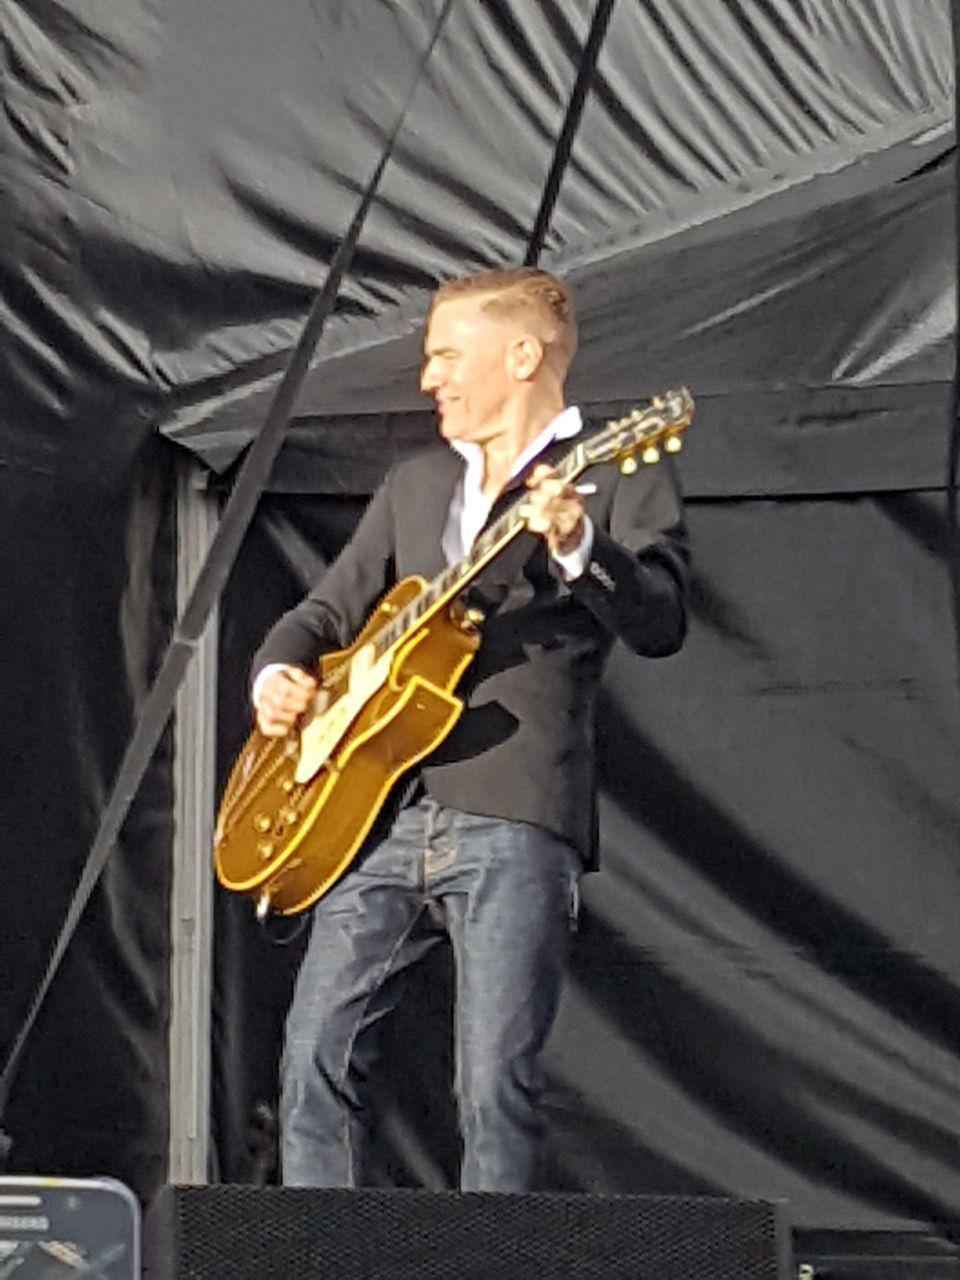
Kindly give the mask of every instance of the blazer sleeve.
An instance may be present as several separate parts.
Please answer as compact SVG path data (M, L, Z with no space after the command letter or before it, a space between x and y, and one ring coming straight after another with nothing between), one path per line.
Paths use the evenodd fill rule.
M618 477L605 521L596 520L593 544L583 575L567 583L571 594L593 612L603 625L638 654L651 657L666 656L679 650L687 630L686 600L689 558L688 539L679 492L668 463L642 467L632 476Z
M395 580L395 543L393 509L393 478L391 472L374 495L349 542L323 575L320 581L300 603L281 617L270 630L254 656L252 666L253 677L266 666L276 663L300 667L312 671L323 654L347 647L358 634L378 600Z

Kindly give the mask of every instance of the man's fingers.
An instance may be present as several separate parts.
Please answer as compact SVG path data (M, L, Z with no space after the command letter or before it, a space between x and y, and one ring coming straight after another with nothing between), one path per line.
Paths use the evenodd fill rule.
M285 690L276 696L273 704L279 709L292 710L298 713L303 711L313 702L316 695L315 689L297 687L289 691Z
M520 508L520 514L529 527L538 531L553 524L572 520L575 524L582 516L585 509L582 501L575 491L569 491L561 482L550 480L533 491L530 497Z
M279 673L285 679L299 686L313 690L317 687L318 682L315 676L299 668L293 667L288 667Z
M569 489L565 482L548 472L541 481L535 482L531 481L529 485L534 497L541 497L551 499L555 499L575 494L575 490Z
M536 467L529 479L529 496L519 509L519 513L529 531L545 537L552 555L566 554L582 535L585 513L585 502L576 488L562 480L547 466Z
M258 705L269 714L294 718L305 711L314 702L314 695L307 691L299 691L295 694L274 694L265 689Z
M273 673L269 676L258 693L256 707L258 728L268 736L281 736L291 730L299 718L315 700L317 685L315 679L304 672L298 673L304 679L294 679L291 673L295 670L291 668Z
M327 710L331 700L331 695L329 690L323 687L318 687L310 695L306 706L298 717L302 728L308 725L312 720L321 715Z
M264 699L257 708L257 722L262 732L270 736L280 736L292 730L304 712L306 708L280 704Z
M271 675L265 682L259 693L256 710L257 727L265 736L280 737L290 732L304 716L312 717L323 712L330 701L329 691L320 687L316 678L308 673L297 668L287 668Z
M553 469L545 464L542 463L537 465L531 473L526 482L528 487L534 487L540 484L549 477L555 476Z
M292 721L289 725L285 720L275 718L263 709L257 711L257 727L264 736L271 737L284 737L292 727Z

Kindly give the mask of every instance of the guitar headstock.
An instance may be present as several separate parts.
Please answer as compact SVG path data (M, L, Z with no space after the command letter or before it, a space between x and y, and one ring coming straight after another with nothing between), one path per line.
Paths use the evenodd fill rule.
M626 475L636 471L638 455L642 462L650 464L659 460L661 449L672 454L682 449L682 434L691 423L694 412L694 400L685 387L654 397L647 406L635 409L623 417L609 421L602 430L583 444L584 465L617 461Z

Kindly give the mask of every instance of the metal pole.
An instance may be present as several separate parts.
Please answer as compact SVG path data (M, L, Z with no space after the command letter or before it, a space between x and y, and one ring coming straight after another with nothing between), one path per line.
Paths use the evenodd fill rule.
M180 1184L205 1184L209 1179L211 1047L212 885L209 863L215 802L218 609L213 608L177 695L174 726L174 825L170 914L169 1128L168 1180ZM177 549L176 582L178 614L182 612L215 537L219 504L206 487L206 472L186 454L179 461L177 480Z
M954 357L955 361L945 483L945 494L949 556L949 569L951 581L957 673L960 680L960 512L958 508L958 468L960 464L960 326L955 335ZM957 73L957 61L960 56L960 0L952 0L952 21L955 110L954 115L955 142L954 149L955 191L960 193L960 148L957 144L956 130L960 115L960 77ZM960 315L960 195L955 195L955 226L954 247L956 255L955 267L957 311Z
M524 265L534 266L538 263L564 174L567 167L588 91L591 84L613 6L614 0L598 0L591 26L580 62L564 121L557 143L524 259Z

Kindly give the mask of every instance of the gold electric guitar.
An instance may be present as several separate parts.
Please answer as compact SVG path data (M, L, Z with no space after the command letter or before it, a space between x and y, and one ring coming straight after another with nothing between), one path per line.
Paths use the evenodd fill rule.
M429 582L417 575L403 579L385 595L350 648L323 656L317 671L325 705L284 738L269 738L254 730L229 775L219 810L215 834L215 862L218 879L227 889L254 897L260 918L273 911L289 916L310 906L341 877L355 858L394 784L406 771L432 753L449 734L464 709L454 690L480 643L480 617L462 599L466 586L525 528L520 499L481 535L464 558ZM666 393L575 445L554 470L568 482L596 463L618 462L625 473L658 460L661 448L675 453L693 416L693 398L683 389Z

